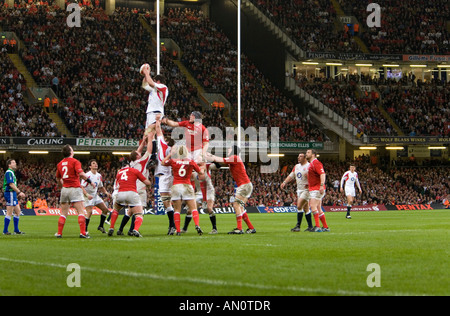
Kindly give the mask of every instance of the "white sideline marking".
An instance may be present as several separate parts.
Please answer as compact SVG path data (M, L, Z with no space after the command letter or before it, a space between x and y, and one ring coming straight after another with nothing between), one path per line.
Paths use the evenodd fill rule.
M309 288L293 286L282 286L258 284L235 281L214 280L189 277L183 277L143 273L129 271L125 271L104 269L98 269L90 267L81 267L81 271L88 271L98 273L105 273L109 274L151 279L156 280L183 282L189 282L216 286L233 287L245 287L264 290L281 291L286 291L306 293L318 293L328 295L368 296L372 294L382 296L418 296L419 294L402 293L394 292L380 292L372 293L370 291L357 291L335 290L323 288ZM0 257L0 261L27 264L40 266L51 267L66 269L67 265L52 263L37 262L33 261L12 259L3 257ZM420 294L424 296L428 294Z

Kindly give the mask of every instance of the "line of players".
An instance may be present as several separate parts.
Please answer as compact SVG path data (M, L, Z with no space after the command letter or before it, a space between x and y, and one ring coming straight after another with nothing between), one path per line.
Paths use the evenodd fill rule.
M281 189L285 190L287 183L295 180L297 184L297 225L290 230L294 232L299 232L304 213L308 224L306 231L315 232L329 232L330 230L326 222L325 214L322 210L321 206L322 200L325 194L325 185L326 175L321 162L316 159L317 152L311 149L298 155L298 164L295 165L292 171L286 178L281 185ZM345 193L347 200L347 211L346 218L351 219L350 211L355 199L356 194L355 189L355 183L361 194L362 191L356 171L356 166L350 163L350 170L346 171L341 179L340 186L340 191ZM315 226L312 225L311 212L314 214ZM322 222L323 226L321 229L319 221Z
M117 234L121 235L130 218L134 218L130 235L141 237L139 229L143 221L143 207L147 201L147 195L146 186L150 186L148 165L153 147L153 142L147 144L146 154L141 155L147 141L145 137L138 149L130 154L129 159L117 173L114 187L116 191L110 196L103 186L102 178L98 171L98 164L94 159L89 162L90 171L84 174L80 162L73 157L73 148L67 144L63 149L64 159L57 165L57 179L61 189L61 215L58 222L58 231L55 236L61 238L69 208L70 202L78 213L78 222L80 226L80 238L89 238L87 231L93 206L98 207L102 212L98 229L105 234L104 224L109 210L99 195L99 190L113 199L113 208L108 236L113 235L119 212L123 207L128 207L128 211L124 216ZM244 164L238 155L240 150L235 146L229 150L228 157L222 158L209 154L204 154L211 163L202 163L203 169L191 158L199 159L194 156L195 152L201 156L203 151L193 150L195 147L177 146L171 147L173 141L163 135L160 121L156 121L155 128L157 139L157 165L154 176L159 176L159 184L160 192L169 220L169 234L181 235L180 216L183 201L188 207L184 230L193 218L196 230L200 236L203 232L199 225L199 216L197 208L196 197L191 180L192 171L197 172L201 189L197 193L206 204L213 228L212 233L217 233L216 220L215 215L212 209L214 202L214 190L210 174L211 170L220 168L220 163L229 165L231 173L237 184L234 206L238 227L234 229L229 234L243 234L242 219L248 225L247 234L256 232L245 210L244 206L251 194L253 187L246 173ZM196 121L197 113L193 113L190 118L189 125L200 125ZM173 126L186 123L167 120L165 122ZM84 213L84 203L86 203L86 217Z

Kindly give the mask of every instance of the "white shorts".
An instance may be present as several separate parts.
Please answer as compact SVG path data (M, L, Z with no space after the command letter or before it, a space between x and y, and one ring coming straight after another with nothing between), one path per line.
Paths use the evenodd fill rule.
M249 182L249 183L241 185L242 186L237 187L236 191L235 196L241 196L246 198L249 199L253 190L253 186L251 182Z
M302 190L297 190L297 195L298 199L302 199L308 201L310 200L310 194L308 189L304 189Z
M156 123L156 119L159 117L159 119L162 119L164 116L164 114L160 112L148 112L150 113L146 113L146 124L145 126L146 128L151 125L155 123Z
M140 199L141 204L143 207L147 206L147 192L146 187L142 188L144 189L138 190L138 194Z
M122 192L118 192L115 202L116 203L122 206L127 206L131 207L138 206L142 206L140 197L138 193L133 191L126 191Z
M188 153L188 158L194 160L194 162L199 163L203 161L202 158L202 149L199 149L192 151Z
M195 199L195 193L191 184L176 184L172 186L171 193L171 199L172 201L177 200L190 200Z
M85 197L84 199L85 205L85 207L91 206L95 206L99 204L104 203L104 202L100 196L96 195L92 198L94 199L89 200L89 199Z
M354 197L356 196L356 192L354 187L345 187L345 194L346 196L350 196Z
M81 187L77 188L73 187L67 188L63 187L61 190L60 201L60 203L71 203L83 201L84 203L84 196Z
M170 174L163 174L159 176L159 193L170 193L173 183L173 176Z
M309 191L310 197L310 199L322 200L325 195L325 190L323 194L321 194L319 190L312 190L314 191Z

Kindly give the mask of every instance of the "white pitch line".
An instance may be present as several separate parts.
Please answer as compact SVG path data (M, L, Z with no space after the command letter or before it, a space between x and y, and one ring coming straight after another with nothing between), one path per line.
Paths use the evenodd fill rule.
M417 296L419 294L382 292L372 293L369 291L358 291L336 290L321 288L309 288L294 286L284 286L268 285L235 281L215 280L199 278L174 276L153 274L136 272L104 269L98 269L90 267L81 267L81 271L88 271L92 272L126 276L129 277L145 278L149 279L158 280L180 282L188 282L208 285L230 287L246 287L256 289L278 291L285 291L305 293L318 293L328 295L364 296L372 295L381 296ZM52 263L48 263L14 259L0 257L0 261L27 264L39 266L51 267L67 269L67 265ZM423 297L428 294L422 294Z

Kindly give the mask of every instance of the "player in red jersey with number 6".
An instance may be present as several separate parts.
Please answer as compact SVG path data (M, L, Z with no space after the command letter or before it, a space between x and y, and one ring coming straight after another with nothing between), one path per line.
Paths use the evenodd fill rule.
M200 180L204 180L204 171L200 169L196 162L188 158L188 151L186 146L175 146L172 152L163 160L162 164L165 166L172 166L173 184L171 191L171 198L174 210L174 219L177 235L181 235L180 222L180 214L182 206L182 202L185 201L192 215L195 224L195 228L200 236L203 232L199 225L199 214L196 208L195 192L194 191L190 181L193 170L197 172Z
M61 239L63 230L70 207L71 202L78 213L78 221L80 228L80 238L90 238L86 233L86 229L84 207L84 197L80 181L80 177L93 187L97 187L86 175L83 170L80 161L74 158L74 151L70 145L65 145L62 150L64 158L57 166L56 178L57 180L58 186L61 190L60 200L61 206L61 214L58 221L58 232L54 235Z

